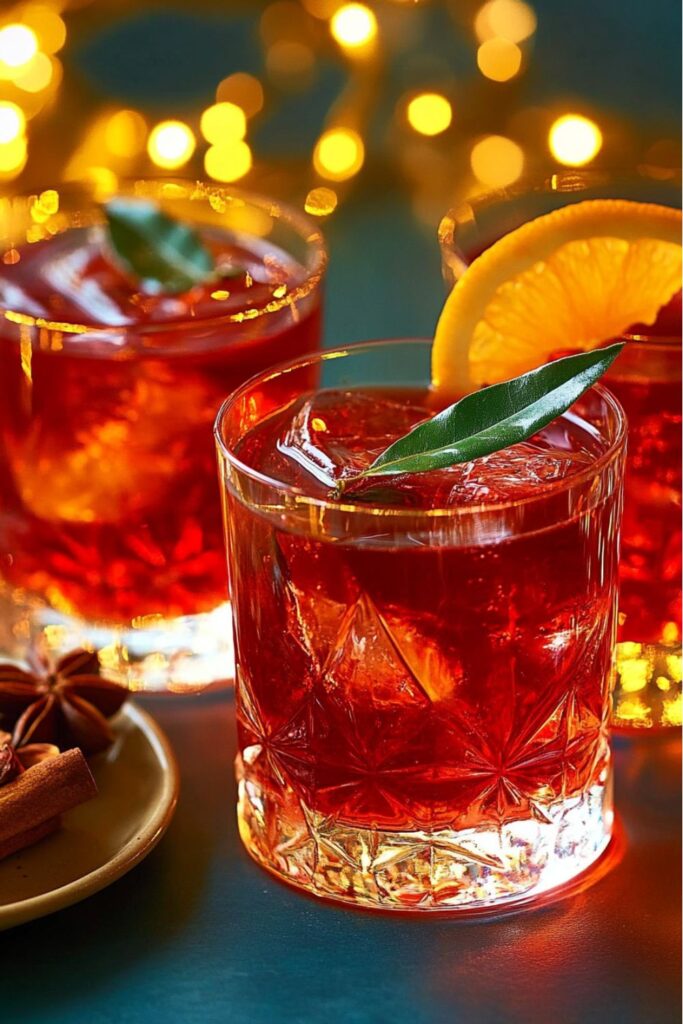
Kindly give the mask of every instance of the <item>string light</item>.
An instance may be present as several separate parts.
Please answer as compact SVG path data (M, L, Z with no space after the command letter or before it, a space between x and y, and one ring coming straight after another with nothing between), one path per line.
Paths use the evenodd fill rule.
M28 63L38 53L38 40L34 31L25 24L10 24L0 29L0 61L11 68L17 68Z
M321 20L329 20L339 7L339 0L303 0L303 6L312 16Z
M338 202L337 194L332 189L325 187L319 187L311 189L306 197L305 204L305 211L311 215L323 217L329 215L336 209Z
M208 142L219 145L226 141L230 141L238 139L243 139L246 132L246 117L244 111L237 105L226 101L215 104L206 109L201 115L200 124L201 133Z
M577 114L566 114L557 119L550 128L548 139L549 149L557 161L568 166L582 166L593 160L601 148L603 139L602 134L597 124L588 118Z
M407 120L413 129L423 135L434 136L444 132L450 125L452 121L452 106L446 97L437 93L421 93L409 102L406 112Z
M21 136L0 144L0 176L6 179L16 177L23 169L27 160L27 144L25 138Z
M14 84L26 92L35 93L40 92L49 86L53 77L53 64L49 56L42 52L38 52L13 78Z
M520 146L510 139L500 135L489 135L480 140L473 146L470 156L470 164L475 177L483 184L490 187L504 187L510 185L521 176L524 166L524 153Z
M297 77L306 76L312 69L314 62L314 53L307 44L294 40L283 39L274 43L269 48L266 55L266 64L268 72L275 77Z
M26 124L25 116L21 108L16 104L10 101L0 101L0 144L4 145L12 142L22 136L25 130Z
M147 144L147 150L151 159L157 166L167 169L176 169L188 162L194 151L196 144L193 132L184 122L173 120L169 120L158 123L151 131Z
M241 108L247 118L253 117L263 108L264 98L263 88L259 80L250 73L238 72L227 77L220 82L216 92L216 102L227 102L232 103Z
M39 40L39 48L45 53L50 55L59 51L65 44L67 32L65 22L56 10L51 7L38 3L30 3L21 6L21 20L23 25L31 28Z
M537 21L533 8L522 0L490 0L480 8L475 18L474 28L478 39L482 42L497 37L507 40L514 43L519 43L528 38L536 31Z
M250 148L247 143L239 139L223 144L210 146L204 157L204 165L206 172L211 178L223 182L233 182L245 176L252 167L252 156Z
M104 138L106 147L115 157L128 158L138 155L144 150L147 133L147 126L144 118L135 110L123 109L112 115L107 122L104 131Z
M330 30L335 40L344 48L353 49L366 47L376 38L378 29L376 16L370 8L360 3L347 3L337 9L330 20Z
M522 62L522 53L520 49L515 43L503 38L496 37L483 42L478 49L477 56L477 63L480 70L487 78L499 82L507 81L514 77L520 70Z
M338 127L330 129L321 136L316 145L313 156L314 167L320 175L334 181L346 180L356 174L362 166L364 161L364 146L361 138L358 133L351 129Z

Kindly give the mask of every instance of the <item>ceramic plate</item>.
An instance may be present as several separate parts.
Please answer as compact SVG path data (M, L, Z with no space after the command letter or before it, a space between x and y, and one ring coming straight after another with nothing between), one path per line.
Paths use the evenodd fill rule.
M176 806L178 790L178 769L168 741L153 718L129 702L119 714L115 727L116 739L111 749L89 762L99 789L99 796L63 815L63 828L38 843L0 861L0 931L54 912L82 900L107 886L135 866L153 849L168 827Z

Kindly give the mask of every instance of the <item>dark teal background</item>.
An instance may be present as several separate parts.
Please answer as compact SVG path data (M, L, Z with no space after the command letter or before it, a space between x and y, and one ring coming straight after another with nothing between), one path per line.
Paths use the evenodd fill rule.
M234 819L234 718L231 698L207 694L204 698L147 700L178 751L183 787L177 815L166 838L148 860L108 890L78 906L0 936L0 1023L101 1024L446 1024L671 1024L680 1019L679 958L680 800L677 744L619 744L617 799L627 828L628 850L621 864L592 890L555 907L494 922L461 924L454 920L393 918L321 905L278 884L249 862L239 846ZM671 0L535 0L539 18L530 95L540 98L570 93L670 130L678 122L680 85L680 7ZM372 337L431 334L442 299L436 241L416 225L398 191L360 188L328 226L331 255L325 340L332 344ZM203 99L232 62L243 69L260 58L253 44L254 17L245 4L240 15L196 14L190 4L166 19L166 36L157 33L164 11L154 11L155 32L146 21L82 46L75 58L85 78L151 110L193 95ZM277 150L284 140L309 149L338 83L332 72L315 97L295 99L286 118L262 127L261 145ZM437 13L425 11L425 46L444 49ZM445 56L466 70L473 61L471 48L454 42ZM197 39L198 61L188 43L183 62L167 61L169 45Z

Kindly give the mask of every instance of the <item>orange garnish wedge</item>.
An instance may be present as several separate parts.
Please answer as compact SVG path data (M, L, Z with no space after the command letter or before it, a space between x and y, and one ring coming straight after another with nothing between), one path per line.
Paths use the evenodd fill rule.
M437 326L432 353L432 381L452 393L465 393L483 385L509 379L541 365L554 353L590 349L624 333L634 323L650 324L681 287L681 211L666 207L620 200L592 200L566 206L527 223L497 241L473 262L448 296Z

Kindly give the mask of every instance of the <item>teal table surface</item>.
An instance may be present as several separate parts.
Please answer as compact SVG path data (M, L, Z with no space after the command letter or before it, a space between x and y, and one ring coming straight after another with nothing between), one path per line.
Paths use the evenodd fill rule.
M460 922L452 918L391 917L323 905L278 883L252 864L240 846L235 822L232 765L236 746L232 694L215 692L196 697L145 698L144 703L166 731L177 753L183 786L177 813L166 837L144 863L108 889L81 904L0 936L0 1022L83 1022L87 1024L224 1024L515 1024L671 1024L680 1018L680 785L679 746L675 740L617 744L617 800L628 842L621 862L589 890L550 907L486 922ZM435 242L415 228L399 204L389 198L353 208L333 227L326 342L343 343L364 337L431 334L442 298Z
M235 797L231 767L235 749L233 704L230 695L207 694L203 697L146 699L175 746L182 774L182 792L176 816L166 837L145 862L110 888L79 905L0 936L2 1021L101 1024L153 1024L176 1021L189 1024L460 1024L671 1024L680 1019L679 968L679 768L676 742L620 745L617 751L617 796L629 843L620 863L591 889L551 907L491 921L463 923L453 919L379 915L321 904L275 881L253 864L240 847L233 810Z

